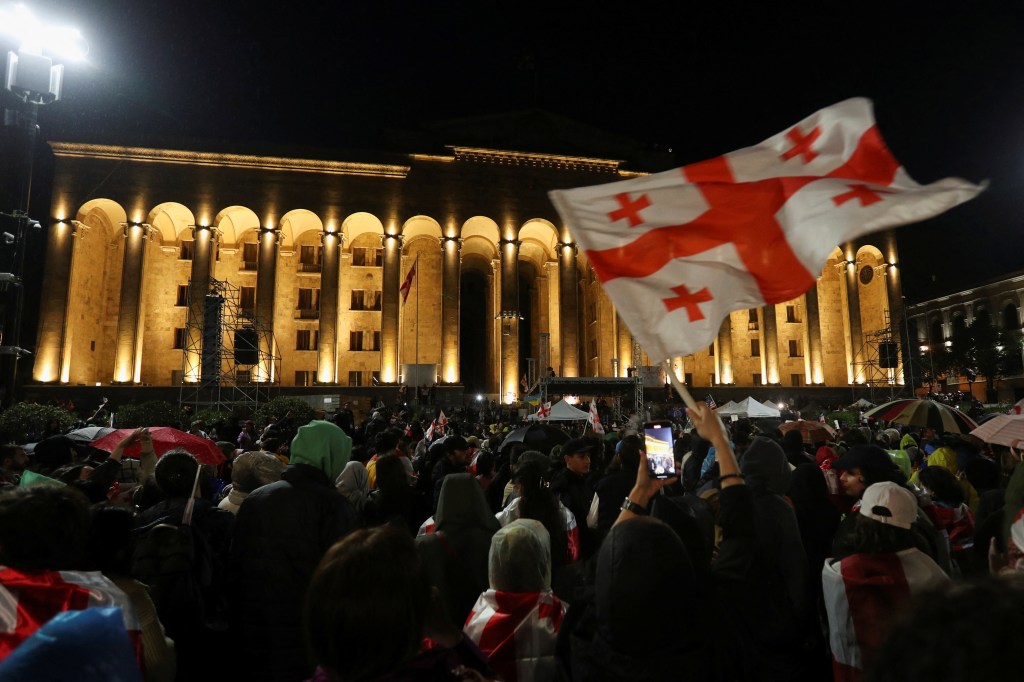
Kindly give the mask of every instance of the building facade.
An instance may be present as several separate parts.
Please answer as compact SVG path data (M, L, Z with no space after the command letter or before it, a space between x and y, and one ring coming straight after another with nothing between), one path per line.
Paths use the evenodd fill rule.
M240 316L273 331L243 380L291 386L363 386L401 383L404 366L436 366L435 380L513 401L522 396L522 377L552 368L561 376L626 376L635 365L658 365L643 356L547 198L548 190L610 182L638 175L619 160L453 146L443 152L351 161L53 142L54 182L33 380L39 384L133 384L165 386L198 381L202 366L204 298L214 282L230 284ZM692 386L847 386L904 383L902 367L880 362L878 343L899 336L903 311L896 243L891 231L836 247L812 290L791 302L731 313L711 348L672 362L675 373ZM416 273L407 292L403 284L415 263Z

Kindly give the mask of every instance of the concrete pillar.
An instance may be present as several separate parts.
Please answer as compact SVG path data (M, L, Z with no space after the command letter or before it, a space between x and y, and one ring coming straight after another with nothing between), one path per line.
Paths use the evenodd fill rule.
M339 309L340 252L345 237L340 232L323 232L321 236L322 246L319 333L317 368L317 383L332 384L338 382L337 353L338 343L337 332Z
M731 385L735 383L733 361L732 333L731 316L727 314L719 330L717 339L716 356L716 370L718 377L718 383L725 385Z
M519 394L519 324L520 309L519 305L518 258L520 242L514 239L502 239L499 243L501 266L501 308L499 315L501 325L500 340L500 398L503 403L513 403Z
M141 370L139 363L142 339L141 333L143 275L146 246L150 226L146 224L132 223L123 224L125 238L117 330L115 343L113 383L124 383L139 382Z
M579 339L578 271L577 266L577 246L572 243L560 243L556 245L559 258L559 299L561 334L561 369L560 376L569 377L579 377L578 347Z
M213 258L213 249L217 235L207 226L193 226L192 230L194 242L189 285L189 298L187 332L188 336L185 351L185 381L189 383L198 383L200 378L202 351L202 333L204 314L205 297L209 292Z
M847 254L847 261L844 267L849 324L849 337L851 362L850 373L852 383L862 383L866 380L864 374L864 357L863 350L864 342L860 309L858 270L853 255L856 251L854 245L850 244L843 249Z
M617 330L616 343L617 352L619 360L618 373L618 377L627 377L627 370L632 364L632 357L633 339L630 331L622 319L620 315L616 314L616 326Z
M779 356L776 305L768 304L761 309L762 339L763 344L762 353L764 357L765 368L764 383L771 385L780 384L779 369Z
M819 308L817 284L805 293L805 308L806 314L805 323L807 342L807 352L809 360L810 372L809 381L813 384L824 384L824 371Z
M890 230L883 236L883 257L885 261L885 266L883 272L886 278L886 290L888 301L890 333L897 340L900 351L898 365L893 374L897 384L904 384L910 382L912 378L903 376L907 368L902 361L906 353L912 352L913 342L908 336L908 332L905 322L905 306L903 297L896 240L894 231Z
M46 267L42 283L36 353L33 369L33 382L48 383L67 380L66 375L62 375L63 360L68 316L69 293L74 252L75 237L82 224L69 219L56 222L48 230L45 261Z
M441 375L443 383L458 384L462 380L459 373L460 305L461 255L462 240L455 237L441 237L442 257L442 278L441 295L442 299L441 336Z
M385 384L397 383L399 376L398 354L399 316L400 311L399 294L401 275L401 255L403 239L400 234L384 234L381 239L384 251L382 280L381 329L381 382Z
M254 380L258 382L274 382L280 380L275 375L274 357L276 356L275 339L273 334L275 313L277 264L280 238L280 230L262 229L259 238L255 310L256 326L262 331L259 335L259 359Z

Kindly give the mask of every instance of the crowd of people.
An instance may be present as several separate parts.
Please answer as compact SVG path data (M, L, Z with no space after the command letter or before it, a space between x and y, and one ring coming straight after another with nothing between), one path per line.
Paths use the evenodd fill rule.
M0 679L181 680L225 679L335 682L355 680L926 680L993 679L1015 669L1010 639L1022 615L1024 556L1024 470L1015 451L932 430L851 426L828 442L806 443L799 431L760 430L752 420L723 424L706 405L697 404L673 435L677 477L651 477L640 423L602 436L548 435L534 442L509 442L512 421L449 420L444 434L380 408L359 425L348 406L300 425L287 413L258 426L242 420L218 446L226 457L220 465L202 464L185 448L157 455L148 429L136 429L108 454L60 438L30 456L19 445L0 445ZM189 422L193 435L224 438L228 430Z

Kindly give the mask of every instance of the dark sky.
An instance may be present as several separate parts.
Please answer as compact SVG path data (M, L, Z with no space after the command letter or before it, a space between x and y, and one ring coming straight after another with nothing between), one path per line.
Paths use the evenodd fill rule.
M922 184L951 175L992 183L983 195L939 218L899 230L905 292L914 301L1024 267L1024 199L1024 2L871 2L763 3L749 8L738 3L573 3L575 14L558 8L558 4L342 2L243 3L230 0L40 0L32 5L39 15L58 17L81 28L92 48L87 64L68 65L64 101L45 109L40 120L44 139L106 140L151 135L371 149L385 128L416 128L420 123L539 107L673 152L681 166L761 141L820 108L855 95L873 98L881 132L909 173Z

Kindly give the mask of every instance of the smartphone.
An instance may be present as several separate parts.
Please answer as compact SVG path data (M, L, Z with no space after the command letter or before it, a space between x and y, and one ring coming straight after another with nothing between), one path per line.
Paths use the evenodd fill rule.
M663 479L675 477L677 473L673 454L672 431L671 427L656 424L644 428L644 432L649 474L652 478Z

